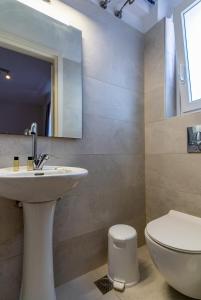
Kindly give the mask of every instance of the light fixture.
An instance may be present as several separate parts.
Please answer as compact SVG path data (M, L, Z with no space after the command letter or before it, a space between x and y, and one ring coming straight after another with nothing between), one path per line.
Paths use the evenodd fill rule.
M11 80L12 79L10 71L8 69L2 68L0 66L0 72L1 74L2 72L4 79L8 80Z
M156 4L156 0L147 0L150 4L155 5Z
M8 72L5 76L6 81L7 80L10 80L11 78L11 76Z
M132 4L136 1L134 0L126 0L126 1L123 5L119 10L115 10L114 12L115 16L121 19L123 15L123 10L127 4L131 5Z
M104 8L102 9L107 9L108 4L113 0L101 0L99 3L100 7Z

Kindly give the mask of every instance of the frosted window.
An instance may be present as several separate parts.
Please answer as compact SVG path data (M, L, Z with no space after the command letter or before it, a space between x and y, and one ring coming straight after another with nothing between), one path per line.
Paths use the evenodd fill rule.
M184 27L186 38L186 45L188 65L189 77L190 91L191 101L201 100L201 1L184 13Z

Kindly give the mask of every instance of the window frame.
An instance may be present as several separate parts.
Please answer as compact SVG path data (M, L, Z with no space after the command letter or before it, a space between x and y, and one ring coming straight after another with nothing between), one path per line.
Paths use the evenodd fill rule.
M177 74L179 90L179 95L177 103L180 113L186 113L201 110L201 99L195 101L191 101L191 90L190 73L188 67L188 58L187 47L185 27L184 14L189 10L198 4L201 0L185 0L175 9L174 16L175 31L176 43L177 69Z

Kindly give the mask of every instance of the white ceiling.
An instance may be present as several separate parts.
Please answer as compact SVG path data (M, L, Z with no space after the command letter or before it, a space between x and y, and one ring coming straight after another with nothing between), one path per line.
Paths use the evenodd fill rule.
M184 0L156 0L156 4L154 5L149 4L147 0L137 0L131 5L127 5L123 11L123 16L122 20L130 25L135 28L136 28L142 32L146 32L156 23L162 18L171 14L175 6ZM124 4L126 0L112 0L108 5L107 11L112 14L114 14L114 10L120 8ZM100 0L88 0L98 5L99 5Z

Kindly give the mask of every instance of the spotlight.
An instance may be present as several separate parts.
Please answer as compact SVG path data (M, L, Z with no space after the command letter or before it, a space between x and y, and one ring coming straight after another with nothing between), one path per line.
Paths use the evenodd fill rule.
M123 14L123 10L122 9L120 10L115 10L114 15L115 13L115 16L119 18L120 19L121 19Z
M9 80L11 80L12 79L10 71L8 69L2 68L0 66L0 75L2 73L4 77L4 79Z
M114 11L114 15L120 19L122 18L123 14L123 10L127 4L131 5L132 4L136 1L134 0L127 0L119 10L116 10Z
M154 0L146 0L153 5L157 4L156 3L156 1Z
M104 8L102 9L107 9L108 4L113 0L101 0L99 3L100 7Z
M5 76L6 81L7 80L11 80L11 76L8 72Z

